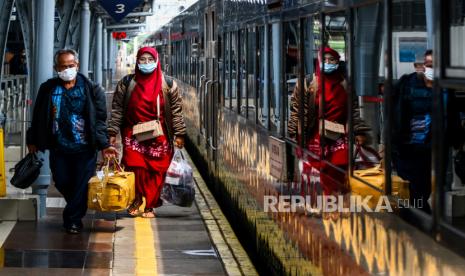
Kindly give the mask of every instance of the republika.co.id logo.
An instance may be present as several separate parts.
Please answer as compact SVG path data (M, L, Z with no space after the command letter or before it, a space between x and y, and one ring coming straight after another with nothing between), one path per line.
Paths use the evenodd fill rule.
M388 196L379 196L377 201L370 195L365 196L355 195L346 196L340 195L320 195L315 197L295 195L282 195L278 196L264 195L264 212L295 212L298 210L305 209L308 213L335 212L351 213L358 212L392 212L396 208L421 208L423 204L421 199L413 204L404 199L399 199L397 204L392 204Z

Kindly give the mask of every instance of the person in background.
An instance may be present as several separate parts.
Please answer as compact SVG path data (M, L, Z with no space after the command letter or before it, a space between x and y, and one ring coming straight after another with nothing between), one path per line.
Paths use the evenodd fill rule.
M63 212L63 226L69 234L77 234L81 232L83 227L82 219L85 215L87 210L87 195L88 181L95 173L96 166L97 150L102 150L104 155L116 155L115 149L110 146L106 128L106 102L103 88L99 85L94 83L82 74L77 73L79 66L78 55L73 49L64 49L56 52L54 60L54 67L59 77L52 78L41 84L35 102L31 125L27 132L27 144L29 152L34 153L38 151L50 150L50 167L56 187L66 200L66 205Z
M316 67L316 72L311 83L307 85L305 80L304 97L304 131L300 130L299 114L300 98L300 91L297 84L291 97L291 110L290 121L288 125L288 132L291 138L300 141L304 134L307 149L318 156L321 156L321 147L322 139L324 139L324 150L325 160L340 168L347 170L348 162L348 135L345 133L336 138L320 137L319 124L320 118L346 127L348 120L348 108L353 108L354 127L356 140L357 143L362 145L368 143L370 129L360 117L359 110L356 101L350 106L343 70L339 67L340 57L339 53L330 47L324 47L324 61L319 63L321 65ZM346 180L346 175L338 170L318 160L309 159L310 165L316 168L320 171L320 180L323 191L326 195L337 193L343 193L347 192L345 184ZM323 85L321 75L324 74L324 89L325 97L323 118L319 117L320 100Z
M27 72L26 52L24 48L22 51L14 55L14 56L10 61L10 74L13 75L27 75L28 71Z
M434 77L433 60L433 50L427 50L424 55L424 72L416 72L402 76L394 88L393 99L393 118L392 143L393 151L392 160L398 175L409 182L410 204L419 208L426 212L431 214L431 208L428 202L431 192L432 184L431 180L432 176L432 123L433 101L433 81ZM442 97L444 102L445 118L445 140L447 147L462 148L465 140L465 130L461 124L460 114L463 110L463 103L452 90L442 90ZM449 156L443 158L449 163ZM443 165L447 167L448 163Z
M128 170L135 172L136 190L136 198L128 209L130 215L135 216L139 215L139 208L143 202L142 198L145 197L146 203L142 217L151 218L155 217L154 209L162 205L160 196L166 172L170 164L173 153L173 142L179 148L183 148L186 130L182 110L182 101L175 81L165 80L157 51L150 47L142 47L137 54L137 63L135 69L135 74L128 75L118 82L113 99L111 116L108 129L111 144L115 146L117 133L121 133L122 144L123 148L122 162ZM161 135L145 141L138 141L133 134L133 127L140 123L159 119L163 130Z

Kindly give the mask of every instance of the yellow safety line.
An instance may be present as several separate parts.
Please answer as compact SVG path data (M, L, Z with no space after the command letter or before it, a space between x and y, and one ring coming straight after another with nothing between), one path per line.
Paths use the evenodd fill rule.
M153 230L151 226L151 219L138 217L134 219L135 229L135 238L136 242L135 246L136 264L135 271L137 275L157 275L157 264L155 243L154 234Z
M228 275L244 275L249 276L258 275L256 270L249 257L236 236L229 222L224 215L214 197L208 188L205 182L198 171L197 167L193 166L193 174L199 193L198 192L195 198L200 213L208 230L213 243L215 246L221 258L224 267ZM190 156L184 151L186 157L191 164L194 164Z
M0 268L3 268L4 266L4 256L5 256L4 252L4 248L2 248L4 247L0 248Z

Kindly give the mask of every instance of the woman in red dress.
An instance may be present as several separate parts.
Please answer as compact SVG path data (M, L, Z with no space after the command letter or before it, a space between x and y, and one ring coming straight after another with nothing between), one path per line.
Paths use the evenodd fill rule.
M348 191L346 183L346 173L348 162L348 134L344 133L337 138L330 139L325 136L323 149L321 146L322 137L320 137L319 122L323 119L330 122L340 124L346 128L348 120L348 108L353 108L353 118L356 143L365 144L368 138L370 129L360 117L357 104L350 105L348 94L346 90L346 83L342 68L339 68L340 56L337 51L329 47L324 47L324 58L323 62L320 61L311 84L305 89L304 98L304 124L307 141L307 149L315 156L310 156L308 162L304 162L303 167L303 173L308 175L312 168L318 170L320 177L319 181L324 194L327 195L344 193ZM299 89L297 86L291 98L291 118L288 127L289 136L300 139L300 135L298 118L299 102ZM323 80L324 82L324 109L322 118L319 111L320 107L320 99L323 93ZM321 156L326 162L320 160ZM324 78L321 78L321 74L324 74Z
M139 215L138 209L143 202L141 198L145 197L146 205L142 216L148 218L155 217L154 208L161 206L162 202L160 196L166 172L170 164L173 153L173 140L176 147L182 148L184 144L185 126L182 113L182 104L177 85L174 81L165 81L162 71L157 51L150 47L143 47L138 52L135 74L127 75L119 82L115 91L112 106L112 112L108 129L111 144L115 144L117 132L121 132L123 150L122 163L126 166L127 170L135 172L136 198L128 209L128 213L133 216ZM144 141L138 141L133 134L133 125L159 119L163 130L163 135Z

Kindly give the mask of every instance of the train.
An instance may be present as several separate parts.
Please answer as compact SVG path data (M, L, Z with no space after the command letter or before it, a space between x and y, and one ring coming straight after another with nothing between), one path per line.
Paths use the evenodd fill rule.
M426 213L414 207L397 206L393 212L362 212L315 214L299 209L294 212L268 212L264 210L268 197L322 195L317 171L305 172L310 157L332 166L322 153L317 157L309 150L304 139L293 139L289 134L288 126L291 116L292 94L296 85L301 85L316 72L321 48L327 45L339 52L347 84L348 101L356 102L360 110L360 116L370 127L371 147L380 152L384 150L382 163L384 186L377 190L373 183L364 183L365 189L388 196L389 200L401 200L392 190L396 172L391 163L393 100L394 87L402 75L414 72L416 63L422 63L425 50L434 48L435 86L432 101L442 104L441 91L446 89L460 98L465 90L464 22L465 4L463 0L441 1L319 0L199 0L148 37L144 44L156 47L165 74L173 78L181 88L187 131L187 145L209 186L261 274L266 275L462 275L465 248L465 230L463 222L461 183L451 168L454 150L447 146L443 122L448 110L438 107L434 110L432 125L432 213ZM352 119L348 121L348 166L343 172L348 180L355 178L356 161ZM299 111L299 125L303 120L304 111ZM349 117L353 115L349 107Z

